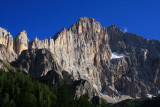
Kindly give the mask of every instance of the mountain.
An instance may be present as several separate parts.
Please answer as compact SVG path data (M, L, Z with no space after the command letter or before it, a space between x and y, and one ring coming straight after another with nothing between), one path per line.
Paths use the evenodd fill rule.
M79 107L83 106L92 107L99 107L99 105L93 104L92 103L88 101L88 96L86 95L81 96L78 100L74 96L74 92L72 88L67 84L65 83L60 87L55 87L55 85L47 83L47 84L43 82L32 78L22 70L15 68L6 63L5 63L2 61L0 61L0 66L4 66L0 69L0 107L19 107L17 106L26 107L45 107L43 106L52 107ZM109 106L111 105L104 102L100 105L103 106ZM56 73L56 72L51 72L55 74L56 77Z
M82 17L77 22L72 25L67 29L63 29L51 38L43 40L39 40L36 36L33 41L29 42L26 31L23 31L18 34L16 38L14 38L5 30L1 28L0 33L0 42L4 49L0 49L0 53L4 56L1 59L8 62L15 67L23 69L27 73L32 77L40 80L51 81L55 84L57 83L54 81L61 82L55 78L54 73L51 73L52 70L56 71L59 76L73 86L75 86L75 96L78 98L84 94L89 93L90 100L91 99L98 97L106 99L109 102L118 102L127 99L141 98L151 96L155 96L159 95L160 85L159 61L160 57L160 42L157 40L148 40L134 34L126 32L122 32L116 25L112 25L108 27L102 27L99 22L92 18ZM9 54L2 54L7 53Z
M13 49L14 43L13 42L13 38L11 34L4 29L0 27L0 59L4 60L5 61L10 62L14 61L17 57L17 55Z

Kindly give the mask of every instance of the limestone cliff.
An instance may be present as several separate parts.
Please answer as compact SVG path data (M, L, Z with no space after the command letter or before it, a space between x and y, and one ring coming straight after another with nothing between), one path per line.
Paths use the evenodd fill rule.
M23 50L27 50L28 48L29 40L28 40L26 31L21 31L23 32L20 32L14 40L14 49L18 56L19 55L20 55Z
M2 44L10 51L14 50L13 49L13 38L11 34L4 29L2 28L0 28L0 44Z
M23 31L18 34L16 38L13 39L12 35L4 29L2 28L0 28L0 44L2 44L6 49L7 47L7 51L9 51L6 53L10 52L14 53L16 55L15 57L18 55L19 56L23 50L27 50L28 49L29 41L27 37L27 35L26 31ZM13 60L8 61L10 62Z
M42 48L49 49L53 54L54 52L54 40L52 38L41 40L40 41L37 37L29 44L29 48L32 49L44 49Z
M2 28L0 28L0 59L5 61L10 62L14 61L17 57L17 56L13 49L13 38L11 34L4 29Z
M105 96L115 99L118 101L124 96L128 96L131 98L146 97L149 93L155 96L159 94L160 75L159 71L160 49L160 42L156 40L151 40L145 39L134 34L122 32L116 25L112 25L108 27L103 28L99 22L92 18L82 17L75 23L67 29L63 29L59 32L52 38L47 39L43 40L36 38L31 42L27 39L27 35L25 31L22 31L14 40L14 49L19 57L13 64L14 66L19 67L25 70L32 76L36 78L40 78L45 75L48 81L47 77L50 78L55 76L49 76L48 72L54 68L55 64L59 66L62 70L56 70L59 71L66 71L70 75L72 75L75 81L84 80L82 85L81 83L77 89L77 96L80 96L81 91L89 93L89 91L93 91L96 96ZM2 44L9 49L4 41L5 39L1 39L3 40ZM1 38L10 37L6 36L0 36ZM3 33L0 35L8 35Z

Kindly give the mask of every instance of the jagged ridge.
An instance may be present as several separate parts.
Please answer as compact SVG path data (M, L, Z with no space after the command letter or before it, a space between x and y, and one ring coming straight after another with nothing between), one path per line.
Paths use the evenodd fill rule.
M22 31L14 40L15 42L13 48L19 57L19 54L22 61L24 57L20 54L23 50L32 49L42 49L44 48L50 50L54 57L56 62L62 69L66 71L73 76L75 80L85 79L85 80L89 81L99 94L96 94L99 96L108 97L114 97L118 99L115 101L120 101L119 97L128 96L133 98L140 97L144 97L148 94L158 95L160 75L159 74L160 45L159 41L145 39L134 34L122 32L116 25L112 25L107 28L103 28L99 22L92 18L82 17L74 24L68 29L64 29L55 35L55 37L43 40L39 40L36 38L31 42L29 42L27 36L26 32ZM123 54L124 57L118 57L114 58L112 54L116 53L115 55ZM8 34L4 34L2 30L0 38L4 38ZM6 45L5 42L1 42L4 46L8 47L10 45ZM29 65L28 66L29 68L35 64ZM28 68L26 72L31 72ZM22 66L23 70L27 67ZM101 95L101 92L106 93ZM50 70L47 70L45 74ZM17 62L16 62L18 64L22 64ZM41 75L38 76L41 77Z

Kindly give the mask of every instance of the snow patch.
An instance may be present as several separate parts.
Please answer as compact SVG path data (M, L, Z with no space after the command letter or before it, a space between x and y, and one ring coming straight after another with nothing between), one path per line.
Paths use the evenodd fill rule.
M146 98L151 98L156 97L150 94L145 95L148 97Z
M113 52L112 55L111 59L118 59L124 57L126 56L123 54L119 54L115 52Z

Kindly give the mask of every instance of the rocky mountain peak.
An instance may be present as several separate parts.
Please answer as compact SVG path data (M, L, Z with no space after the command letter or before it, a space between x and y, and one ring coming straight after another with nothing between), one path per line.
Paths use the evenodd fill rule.
M21 39L25 40L29 39L27 38L27 34L26 30L24 30L22 31L15 37Z
M27 50L28 49L29 39L27 37L27 32L24 30L20 32L14 40L15 41L14 44L15 42L14 49L18 56L19 55L20 55L23 50Z
M11 34L4 29L2 28L0 28L0 44L2 44L6 47L7 47L8 50L11 51L13 50L13 38Z
M90 18L86 17L82 17L75 23L85 23L89 22L90 23L99 23L99 24L101 23L97 21L93 18L89 17Z
M4 29L0 27L0 59L5 61L10 62L14 61L17 57L17 56L13 49L13 38L11 34Z
M36 36L33 41L38 42L39 40L37 36Z
M112 25L108 27L107 26L108 31L113 32L118 34L122 33L121 29L115 25L114 24Z
M38 78L44 75L47 75L48 72L53 69L52 65L57 65L69 74L72 75L74 80L83 80L87 81L85 86L87 89L85 92L91 87L100 95L102 94L109 97L114 98L112 99L120 98L127 95L133 98L140 97L144 97L148 94L151 94L155 96L159 94L160 86L160 80L159 65L157 64L160 58L160 42L155 40L151 40L145 39L134 34L128 33L123 33L116 25L112 25L108 27L103 28L99 22L92 18L82 17L68 29L63 29L59 32L52 38L40 40L36 37L30 44L25 31L20 32L14 40L14 49L19 57L14 63L18 67L20 67L34 77ZM8 47L13 45L7 45L13 43L12 37L4 30L0 28L0 43L4 45L0 46L3 57L7 60L11 57L5 57ZM78 94L82 91L84 87L80 85L82 89L78 89ZM86 87L88 83L92 85L90 87ZM23 55L20 55L22 51Z
M24 33L25 35L26 37L27 35L27 31L25 30L23 30L19 33Z
M92 18L83 17L81 18L68 29L70 30L74 33L78 34L82 34L85 35L87 33L91 33L96 32L100 33L100 32L102 28L101 24L99 24L101 23Z

